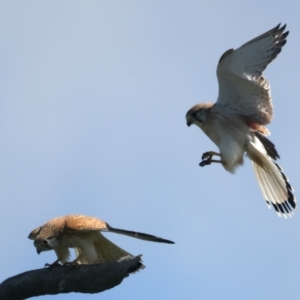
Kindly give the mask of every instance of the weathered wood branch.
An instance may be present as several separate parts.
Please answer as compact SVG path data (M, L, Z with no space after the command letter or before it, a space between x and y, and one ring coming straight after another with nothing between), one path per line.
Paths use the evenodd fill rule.
M44 295L75 292L80 293L98 293L112 288L121 283L124 278L129 276L129 274L138 270L142 267L141 256L129 257L121 261L86 265L72 266L55 266L25 272L7 279L0 284L0 300L18 300L27 299L32 297Z

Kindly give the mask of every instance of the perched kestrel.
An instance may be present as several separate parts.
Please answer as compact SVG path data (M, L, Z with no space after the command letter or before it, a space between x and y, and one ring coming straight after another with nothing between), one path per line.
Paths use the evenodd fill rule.
M239 165L243 164L244 152L251 159L254 171L262 193L269 207L271 203L279 216L291 215L296 207L296 200L293 195L293 190L282 170L274 161L279 157L274 144L265 137L270 134L265 125L271 122L273 115L273 107L271 99L271 91L269 82L262 75L268 64L276 58L286 43L286 38L289 32L284 32L286 25L280 27L280 23L278 26L248 42L237 49L230 49L221 56L217 68L217 75L219 86L219 95L216 103L204 103L193 106L186 114L187 126L194 124L201 128L204 132L219 148L220 154L212 151L203 153L201 167L213 163L221 163L226 170L233 173ZM214 156L219 156L220 160L211 159Z
M74 248L77 258L70 264L88 264L119 260L124 257L132 255L114 244L103 236L100 232L112 232L121 234L144 240L163 243L174 244L174 242L147 234L119 229L113 228L107 223L97 218L80 215L66 215L68 216L54 218L42 226L35 229L29 234L28 238L33 240L38 254L44 251L54 250L57 256L57 260L52 265L60 263L67 263L70 256L69 248Z

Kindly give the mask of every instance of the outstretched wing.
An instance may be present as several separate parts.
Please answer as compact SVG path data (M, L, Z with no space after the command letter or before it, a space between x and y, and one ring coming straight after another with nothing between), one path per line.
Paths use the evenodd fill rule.
M216 105L220 106L228 111L245 117L247 122L261 125L265 125L271 122L273 115L273 107L271 99L271 95L270 84L262 75L268 64L277 57L286 42L286 38L289 32L284 32L286 25L280 27L280 23L278 26L248 42L235 50L232 49L225 52L220 59L217 69L217 75L219 86L219 93Z

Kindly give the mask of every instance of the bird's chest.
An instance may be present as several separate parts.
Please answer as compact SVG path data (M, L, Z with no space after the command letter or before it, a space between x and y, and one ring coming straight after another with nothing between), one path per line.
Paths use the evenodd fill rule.
M201 128L203 131L210 139L216 146L220 147L221 141L224 136L222 128L220 128L219 124L213 121L212 121L203 125Z
M212 141L219 149L225 144L227 145L234 142L238 144L242 149L246 145L248 140L249 130L242 120L232 119L231 116L226 116L226 118L216 118L212 119L203 126L202 129L204 132Z

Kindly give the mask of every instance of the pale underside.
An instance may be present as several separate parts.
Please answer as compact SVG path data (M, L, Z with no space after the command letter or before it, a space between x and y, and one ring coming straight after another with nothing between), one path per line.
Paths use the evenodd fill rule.
M280 168L271 158L275 159L279 157L274 145L264 137L259 138L260 134L268 136L269 132L265 126L273 119L273 107L271 97L270 83L261 75L269 63L276 58L285 44L288 32L284 32L285 26L278 25L273 29L250 41L235 50L228 50L222 55L217 68L217 75L219 86L219 94L216 104L200 104L191 109L189 113L193 113L199 109L204 108L207 112L207 116L204 122L195 122L210 138L219 148L221 156L221 162L226 170L233 173L238 166L243 164L244 153L246 153L252 161L255 174L261 190L268 205L272 203L278 214L290 214L296 206L291 186Z

